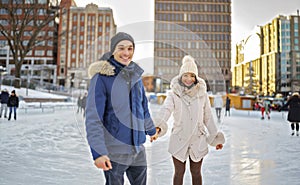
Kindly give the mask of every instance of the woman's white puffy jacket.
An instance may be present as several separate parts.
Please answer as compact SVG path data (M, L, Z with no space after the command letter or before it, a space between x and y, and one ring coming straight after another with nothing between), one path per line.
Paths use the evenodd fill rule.
M208 144L215 146L218 144L222 144L225 142L224 135L218 131L213 119L211 111L211 107L208 95L206 91L206 85L204 80L200 78L197 78L198 83L190 89L185 88L179 84L180 77L177 76L171 80L171 90L168 94L163 106L159 113L158 117L155 121L156 126L161 128L160 136L164 136L168 129L167 122L171 115L173 115L174 121L171 133L168 150L174 157L183 162L190 156L193 161L196 162L200 161L208 152Z

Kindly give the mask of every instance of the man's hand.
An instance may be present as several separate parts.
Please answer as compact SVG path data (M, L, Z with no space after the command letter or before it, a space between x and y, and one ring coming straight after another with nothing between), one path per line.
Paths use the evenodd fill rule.
M150 142L151 142L155 141L158 137L158 135L161 130L159 127L156 127L156 131L155 135L151 136L150 137Z
M105 155L102 156L97 158L94 162L95 166L98 168L100 168L104 170L105 171L112 169L112 167L109 157Z

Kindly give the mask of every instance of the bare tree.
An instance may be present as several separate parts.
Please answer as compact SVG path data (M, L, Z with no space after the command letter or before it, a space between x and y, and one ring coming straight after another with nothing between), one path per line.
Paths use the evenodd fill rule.
M52 40L54 44L53 45L53 50L55 53L57 34L57 26L54 19L58 17L58 0L0 0L0 35L4 36L10 48L13 57L15 68L15 77L14 86L20 88L21 68L25 58L28 54L34 50L45 50L45 42Z

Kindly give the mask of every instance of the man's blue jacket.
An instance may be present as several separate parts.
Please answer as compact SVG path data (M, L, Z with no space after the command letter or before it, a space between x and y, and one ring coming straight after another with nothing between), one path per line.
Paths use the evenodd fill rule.
M89 74L91 78L86 107L86 129L88 142L91 148L93 159L95 159L103 155L114 154L133 154L140 151L146 139L146 134L151 136L155 134L156 130L148 109L148 103L141 78L143 71L136 63L132 62L127 66L120 64L112 57L107 61L101 61L93 63L89 68Z

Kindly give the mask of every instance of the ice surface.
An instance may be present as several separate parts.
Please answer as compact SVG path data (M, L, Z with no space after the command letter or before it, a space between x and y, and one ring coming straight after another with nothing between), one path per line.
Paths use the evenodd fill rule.
M104 177L102 171L94 167L85 136L84 121L81 114L76 114L76 107L59 109L54 112L43 112L39 111L26 113L19 109L18 120L8 121L2 117L0 121L0 184L11 185L23 184L38 185L52 184L63 185L69 184L76 185L95 185L104 184ZM290 135L290 126L286 119L286 112L271 112L271 120L260 120L260 112L237 111L233 109L230 117L223 117L221 123L216 124L225 133L226 141L223 150L217 151L211 146L209 153L204 159L202 168L203 182L208 185L299 185L300 162L299 158L300 150L300 137ZM168 185L172 184L173 167L171 157L167 151L169 131L167 135L152 143L146 141L146 146L148 162L148 185ZM191 185L191 176L187 165L184 184ZM150 105L153 114L158 114L159 105Z

